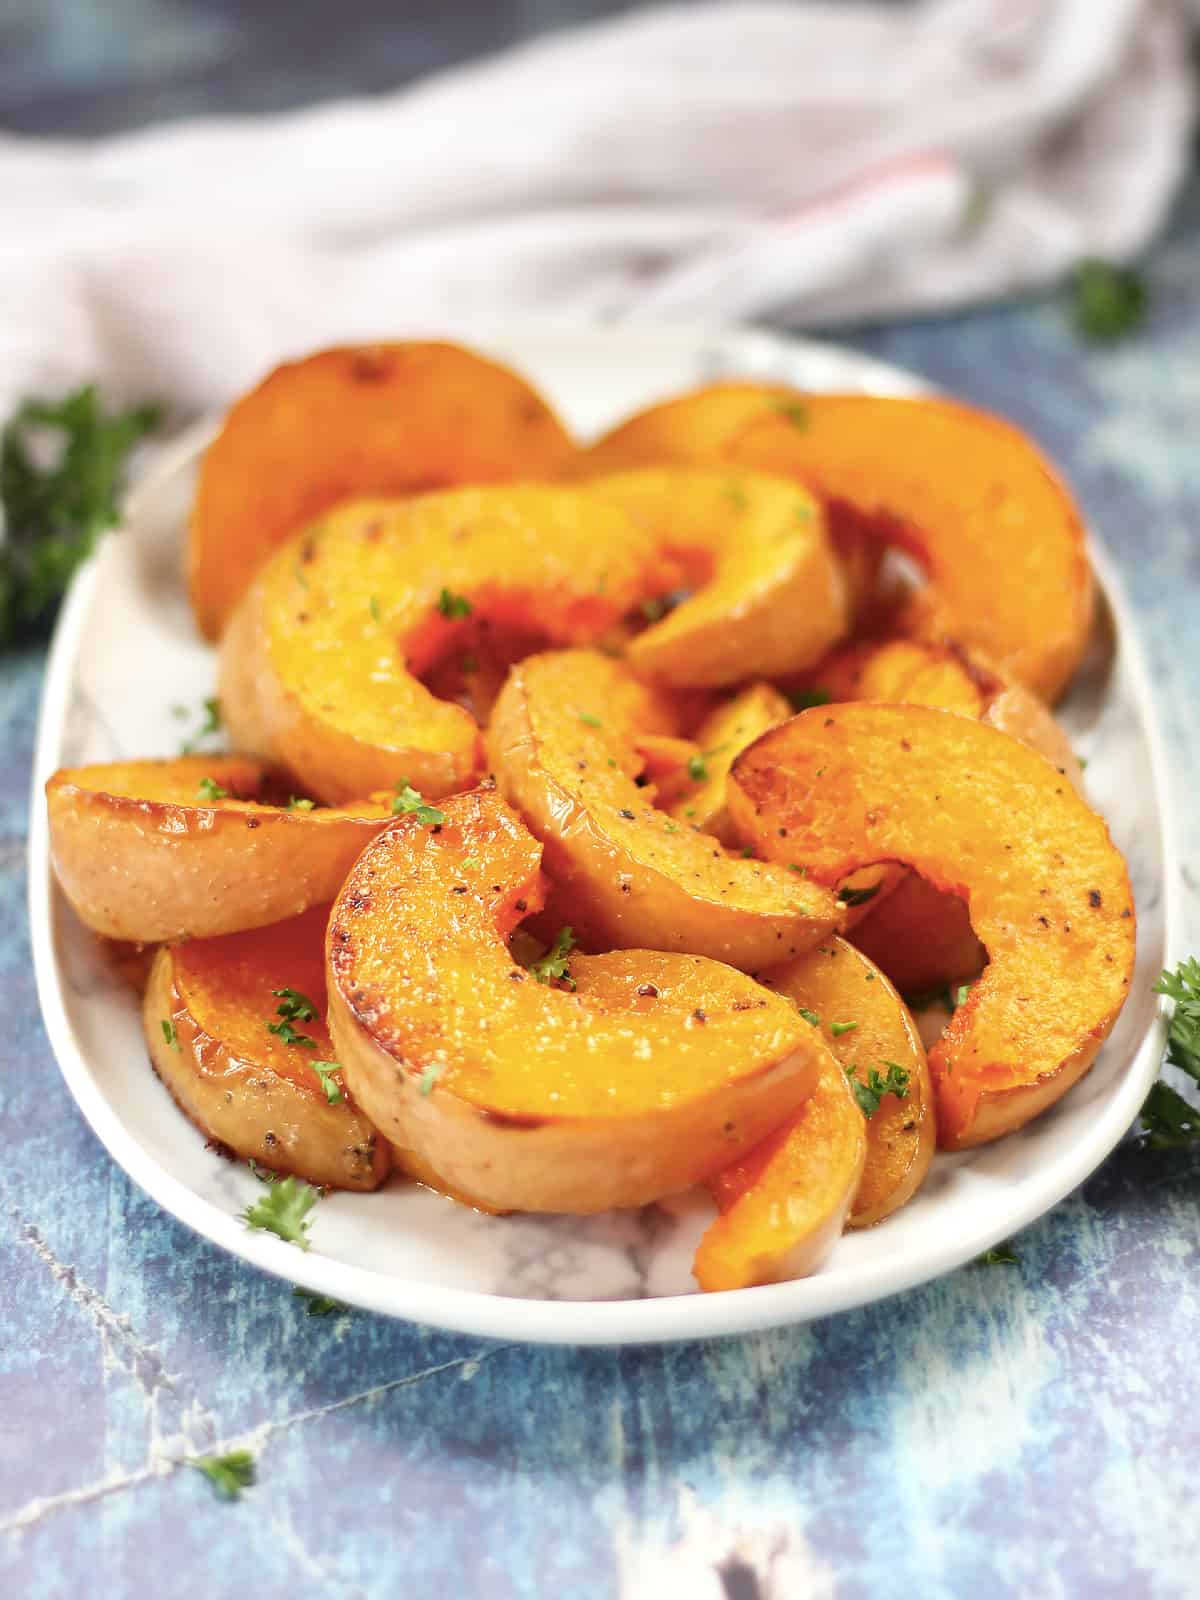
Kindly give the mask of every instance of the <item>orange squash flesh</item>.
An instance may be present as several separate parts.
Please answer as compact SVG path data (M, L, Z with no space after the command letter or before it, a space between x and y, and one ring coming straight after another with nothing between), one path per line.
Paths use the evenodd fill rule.
M520 376L462 347L441 343L394 343L330 349L278 368L234 405L203 461L189 535L188 558L192 602L202 633L216 639L258 568L276 546L340 502L354 498L398 496L461 484L553 476L574 450L568 433L540 395Z
M906 1204L925 1178L937 1143L932 1084L925 1051L908 1008L884 974L854 946L837 937L804 956L761 976L763 982L815 1016L827 1047L845 1072L867 1084L872 1067L886 1080L890 1064L899 1067L908 1076L906 1095L885 1094L873 1115L865 1120L867 1140L866 1163L847 1222L853 1228L873 1225ZM730 1182L720 1173L710 1186L723 1210L733 1196Z
M46 784L51 852L56 878L82 922L106 937L145 943L224 934L280 921L331 899L359 851L390 819L389 807L367 800L339 809L288 810L284 803L289 787L262 763L242 756L198 755L168 760L102 764L58 770ZM204 779L229 792L225 798L207 799Z
M736 824L768 858L795 853L818 882L836 882L857 866L898 860L967 902L971 923L988 952L988 965L929 1057L937 1096L939 1140L948 1149L977 1144L1017 1128L1056 1099L1086 1071L1124 1004L1134 961L1135 919L1127 869L1105 826L1050 763L1018 740L966 717L921 707L860 703L808 710L764 736L739 757L730 779L729 804Z
M725 801L726 778L737 754L767 729L787 719L792 709L783 695L769 683L752 683L713 710L697 729L693 744L694 761L690 776L686 762L682 764L682 778L673 786L674 799L668 805L660 788L659 800L676 820L709 833L731 848L738 843L729 821Z
M692 1269L701 1289L710 1292L742 1288L806 1276L818 1267L840 1235L864 1169L867 1143L864 1120L842 1068L829 1053L823 1050L817 1086L796 1117L767 1137L726 1179L725 1195L737 1195L706 1231L696 1251Z
M641 1204L699 1182L795 1110L812 1088L820 1046L789 1005L731 968L697 957L636 950L570 958L569 977L575 988L541 982L514 962L506 941L519 922L541 904L540 845L493 790L478 790L448 799L437 831L406 817L385 832L359 858L333 908L328 935L331 1030L347 1080L359 1103L394 1143L412 1151L453 1189L494 1208L583 1212Z
M331 1103L311 1062L336 1060L325 1020L324 934L327 909L320 906L300 916L264 929L166 946L155 956L143 1008L144 1032L154 1065L181 1108L207 1135L241 1156L318 1185L373 1190L390 1168L390 1150L351 1099L339 1071L329 1075L340 1099ZM295 1031L311 1041L311 1049L271 1033L267 1024L279 1023L277 990L289 988L311 1001L316 1015L295 1022Z
M404 502L358 502L342 508L273 555L236 612L221 645L221 697L230 736L239 747L270 756L298 774L311 792L331 802L408 781L430 799L465 788L479 775L482 753L477 722L463 706L438 699L419 679L455 647L465 624L486 616L502 628L530 629L557 643L587 642L600 638L664 579L652 553L621 511L573 490L522 485L448 492Z
M918 874L905 870L898 870L899 880L890 892L864 908L868 913L853 929L852 938L857 948L883 971L902 995L913 996L975 979L987 962L987 953L973 930L965 902L953 893L939 889Z
M819 506L793 482L750 472L726 473L648 470L589 479L587 492L623 510L664 558L675 562L697 591L627 645L626 657L639 673L679 686L727 686L753 675L768 676L797 671L817 660L847 629L846 586L826 534Z
M597 470L659 463L720 461L800 480L831 507L843 502L876 526L880 538L907 551L927 570L942 630L985 653L1049 703L1060 695L1082 657L1090 629L1095 594L1080 517L1074 500L1037 447L1022 432L995 416L940 398L903 399L856 394L808 394L769 385L718 384L652 408L614 430L588 453L587 467Z
M695 952L753 971L804 951L840 925L841 914L832 895L790 871L726 851L713 838L655 808L637 786L636 734L663 729L671 713L661 694L638 681L625 665L592 651L570 651L534 656L513 669L497 703L489 733L489 749L499 788L545 846L547 869L555 884L554 903L587 949L640 947Z

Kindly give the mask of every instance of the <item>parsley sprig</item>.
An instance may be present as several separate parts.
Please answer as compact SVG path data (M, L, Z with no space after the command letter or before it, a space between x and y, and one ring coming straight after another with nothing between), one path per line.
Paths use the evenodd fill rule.
M270 991L282 1002L275 1008L279 1021L266 1023L268 1032L278 1037L286 1045L316 1050L317 1045L314 1039L295 1028L296 1022L307 1023L316 1019L317 1013L314 1002L301 992L288 987Z
M433 826L442 824L445 819L443 811L433 805L426 803L421 793L406 780L402 780L395 785L396 791L391 803L391 810L394 815L413 815L421 826Z
M333 1074L339 1071L340 1067L338 1061L313 1059L309 1064L317 1075L328 1103L334 1105L343 1103L343 1094L338 1084L334 1081Z
M870 1068L865 1081L859 1079L853 1067L846 1068L851 1087L860 1108L868 1120L879 1110L883 1096L890 1093L901 1099L907 1098L909 1075L907 1070L894 1062L884 1061L883 1066L887 1068L886 1076L881 1076L877 1068Z
M219 699L215 697L206 697L203 702L203 716L199 727L181 744L180 753L186 755L194 753L198 745L203 741L219 732L222 726L222 715ZM173 708L176 715L184 718L189 715L186 705Z
M98 537L118 521L118 502L129 452L160 420L160 409L150 406L107 415L93 386L87 385L58 402L26 401L0 432L0 648L8 648L45 631L74 572L90 554ZM51 442L59 446L47 465L41 445Z
M219 1456L210 1455L186 1458L186 1464L199 1470L210 1480L219 1496L231 1500L237 1499L244 1488L252 1486L256 1481L256 1461L252 1452L242 1449Z
M307 1233L312 1223L310 1214L320 1197L319 1190L293 1176L289 1176L268 1185L263 1195L241 1213L241 1219L250 1231L267 1231L305 1251L311 1248Z
M1009 1241L1003 1241L999 1244L987 1250L975 1259L971 1264L978 1266L983 1266L1019 1264L1019 1258Z
M437 604L439 612L448 619L454 619L465 618L471 615L473 608L471 602L466 596L452 592L448 587L442 587Z
M1168 1033L1166 1061L1200 1083L1200 961L1191 957L1172 971L1163 971L1153 990L1174 1000L1174 1010ZM1160 1080L1153 1085L1141 1110L1142 1142L1149 1147L1161 1149L1185 1148L1200 1142L1200 1112L1170 1085Z
M214 803L229 796L229 791L210 776L203 776L199 782L197 792L197 800L207 803Z
M298 1286L293 1292L293 1297L305 1302L307 1316L324 1317L349 1310L345 1304L332 1297Z
M1081 263L1074 276L1071 287L1073 319L1077 330L1082 336L1094 342L1111 343L1125 337L1137 329L1145 319L1148 301L1145 283L1138 270L1099 259L1090 259Z
M569 953L576 943L571 926L561 927L553 943L543 956L530 964L528 969L540 983L548 984L556 980L564 983L574 992L576 984L569 974Z

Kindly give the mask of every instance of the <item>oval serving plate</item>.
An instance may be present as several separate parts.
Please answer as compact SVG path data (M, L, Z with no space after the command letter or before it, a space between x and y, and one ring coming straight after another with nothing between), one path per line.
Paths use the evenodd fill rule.
M176 1108L148 1065L135 997L52 885L41 785L57 766L177 752L184 727L171 710L181 702L197 709L215 681L215 658L193 629L181 578L181 536L207 425L176 441L130 504L123 532L107 539L72 588L55 636L44 695L35 768L30 847L31 916L37 981L47 1029L71 1093L114 1159L167 1210L220 1246L274 1274L366 1308L488 1337L576 1343L643 1342L729 1334L815 1318L883 1297L952 1269L1028 1224L1082 1182L1125 1134L1159 1068L1166 1024L1150 984L1174 957L1168 889L1175 876L1164 764L1145 670L1119 588L1103 561L1096 562L1105 597L1091 655L1061 714L1087 766L1087 787L1129 861L1139 914L1138 962L1130 1000L1090 1074L1047 1115L999 1143L954 1156L940 1154L916 1200L878 1228L844 1236L821 1272L806 1280L715 1295L693 1293L691 1254L712 1210L696 1195L644 1210L589 1218L481 1215L414 1185L395 1184L374 1195L331 1194L318 1207L308 1254L239 1223L238 1214L261 1190L245 1167L220 1159ZM676 390L723 375L776 379L807 388L917 394L924 386L909 375L847 351L746 330L616 327L568 330L542 326L478 338L479 345L529 374L583 435Z

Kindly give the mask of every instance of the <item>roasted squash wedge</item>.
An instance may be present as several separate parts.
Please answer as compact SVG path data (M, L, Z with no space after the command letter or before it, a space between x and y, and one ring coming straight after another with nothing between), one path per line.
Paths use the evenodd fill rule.
M642 763L636 752L636 733L660 731L670 724L670 706L659 691L640 682L625 665L591 650L533 656L513 669L497 702L489 733L489 750L499 789L545 846L547 869L555 885L553 905L588 949L641 947L701 954L753 971L808 949L841 924L834 896L788 869L727 852L715 839L657 809L635 783Z
M894 1212L911 1198L927 1174L936 1144L936 1121L931 1080L924 1048L909 1010L886 976L854 946L835 936L801 958L761 976L772 990L787 995L819 1030L836 1061L865 1089L871 1088L873 1070L885 1082L895 1067L906 1081L905 1094L884 1093L866 1121L867 1145L866 1162L847 1222L853 1227L871 1226ZM721 1205L730 1191L721 1173L711 1185Z
M770 676L799 671L816 660L846 632L848 618L845 582L826 535L819 505L793 482L752 472L723 473L672 470L650 470L589 479L587 491L624 511L663 558L678 565L685 587L695 591L655 625L632 639L625 654L638 672L678 686L728 686L751 676Z
M987 954L971 924L965 900L949 890L942 890L915 872L900 868L883 869L897 874L897 881L884 893L863 908L865 913L850 934L858 950L880 967L901 994L911 997L974 980L987 963Z
M317 1185L367 1190L377 1187L389 1171L391 1150L351 1100L336 1064L325 1020L324 907L267 928L166 946L156 953L143 1003L144 1033L154 1067L179 1105L206 1136L239 1155ZM288 1026L280 1011L280 990L292 997L282 1003L293 1019Z
M192 602L202 633L216 639L258 568L277 545L342 501L369 497L392 497L462 484L553 476L573 451L569 435L544 400L523 378L467 349L444 343L393 343L329 349L280 367L234 405L203 461L189 533L188 562Z
M447 655L460 653L463 628L485 616L501 625L536 629L539 638L558 643L590 642L604 636L643 596L669 580L622 511L576 490L522 485L453 491L402 502L357 502L342 508L274 554L242 602L222 640L220 684L226 724L237 746L276 760L297 774L310 792L332 802L407 782L431 799L463 789L479 775L482 753L478 723L462 705L439 699L422 682Z
M818 1267L841 1234L864 1169L867 1143L864 1120L842 1067L826 1050L822 1052L818 1085L799 1113L721 1175L719 1195L725 1208L702 1237L693 1262L693 1274L704 1291L730 1290L806 1276Z
M477 790L449 799L436 829L405 817L380 836L359 858L333 908L328 933L331 1033L350 1088L379 1128L458 1192L494 1208L578 1212L642 1204L700 1182L793 1112L812 1088L822 1046L789 1004L731 968L699 957L638 950L571 958L563 978L544 982L515 962L506 941L522 919L542 904L541 846L493 790Z
M149 760L61 769L46 784L51 852L57 880L82 922L106 937L143 943L223 934L276 922L331 900L357 854L390 817L390 807L369 801L338 809L288 809L288 786L260 762L240 756L198 755L170 760Z
M1058 1098L1087 1070L1124 1004L1134 966L1135 919L1128 873L1102 819L1092 812L1055 767L1015 738L966 717L921 707L861 703L811 709L766 734L738 758L730 778L729 803L734 822L767 858L796 855L817 882L833 883L858 866L896 860L966 900L972 925L988 952L988 965L929 1056L936 1092L940 1143L952 1149L978 1144L1019 1127Z
M599 470L671 462L724 463L800 479L830 506L845 502L874 525L881 540L907 550L928 572L939 629L977 648L1050 703L1060 695L1082 657L1091 626L1094 589L1078 507L1042 453L1022 432L996 416L944 399L801 393L770 385L718 384L652 408L614 430L587 454L587 467Z
M730 825L725 803L725 790L727 775L737 754L765 731L787 719L792 712L788 700L769 683L752 683L715 708L696 729L690 758L681 764L675 782L670 789L671 803L666 805L661 786L658 799L675 819L710 834L732 848L738 842Z

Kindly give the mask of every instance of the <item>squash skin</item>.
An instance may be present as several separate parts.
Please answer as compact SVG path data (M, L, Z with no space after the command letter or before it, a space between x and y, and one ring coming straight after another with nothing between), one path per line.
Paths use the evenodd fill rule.
M670 708L652 687L639 683L627 667L595 652L571 651L533 656L513 669L498 700L489 732L489 749L499 789L545 846L547 867L555 886L553 907L588 949L637 947L699 954L753 971L808 949L841 925L842 914L832 894L788 870L727 852L711 838L650 805L634 780L641 764L634 751L638 732L658 730L669 720Z
M392 1141L437 1173L451 1190L492 1208L583 1213L643 1203L689 1187L751 1145L801 1104L814 1083L819 1047L789 1005L732 969L697 957L641 950L569 959L575 990L540 982L514 962L506 941L520 921L541 905L540 845L494 791L483 789L450 798L439 830L400 819L364 852L334 905L328 932L330 1029L349 1084L358 1101Z
M324 1020L325 994L323 953L326 908L319 907L287 922L242 934L164 946L155 955L143 1003L144 1034L154 1068L182 1110L204 1134L242 1157L321 1186L371 1191L384 1180L391 1165L391 1150L340 1085L343 1101L331 1105L309 1060L333 1060L333 1049ZM293 987L313 1001L318 1016L298 1026L317 1048L289 1047L266 1030L276 1018L274 989ZM174 1028L174 1044L164 1036L164 1020Z
M838 881L848 871L879 860L898 861L967 901L971 923L988 952L989 963L929 1056L937 1099L939 1142L951 1150L985 1142L1020 1126L1060 1096L1087 1070L1124 1004L1133 970L1136 920L1126 865L1100 819L1047 760L1007 734L952 713L913 706L852 703L803 712L744 751L731 774L730 807L737 824L767 856L779 854L781 827L817 882Z
M189 590L200 631L215 640L261 565L278 544L344 500L373 496L401 496L460 484L554 476L575 450L570 436L543 398L522 377L470 350L448 343L414 342L331 348L279 367L233 405L202 464L188 539Z
M57 881L79 918L100 935L140 943L220 935L277 922L331 900L359 850L391 819L388 806L364 800L344 809L291 810L253 798L278 789L278 780L264 764L242 756L200 755L168 760L102 764L56 771L46 784L51 851ZM230 791L230 798L206 802L197 797L203 777Z
M909 1074L906 1096L884 1095L877 1110L866 1122L867 1150L864 1170L847 1221L851 1228L872 1226L897 1210L911 1198L927 1175L936 1144L936 1117L926 1053L910 1012L884 973L855 946L836 936L806 955L761 976L764 984L820 1017L819 1027L827 1047L842 1069L865 1083L871 1066L886 1077L886 1063L893 1063ZM833 1033L834 1022L855 1022L854 1030ZM719 1174L713 1188L726 1189Z
M586 457L590 470L674 462L718 462L797 478L825 502L836 527L838 505L846 505L886 543L900 545L927 570L938 629L980 650L1051 704L1061 695L1082 657L1091 627L1095 591L1079 512L1072 496L1038 448L1015 427L995 416L946 399L803 393L780 385L714 384L655 406L625 422L593 446Z
M817 1269L840 1236L864 1169L867 1144L864 1120L840 1064L826 1051L822 1057L819 1079L811 1097L793 1120L775 1131L723 1178L722 1196L730 1202L700 1239L692 1269L701 1289L710 1293L805 1277Z
M639 674L681 687L734 685L751 676L774 676L800 671L821 657L847 631L848 617L846 584L828 539L819 505L793 481L752 472L647 469L586 480L588 493L623 510L663 558L676 563L696 591L655 625L632 638L625 657Z

